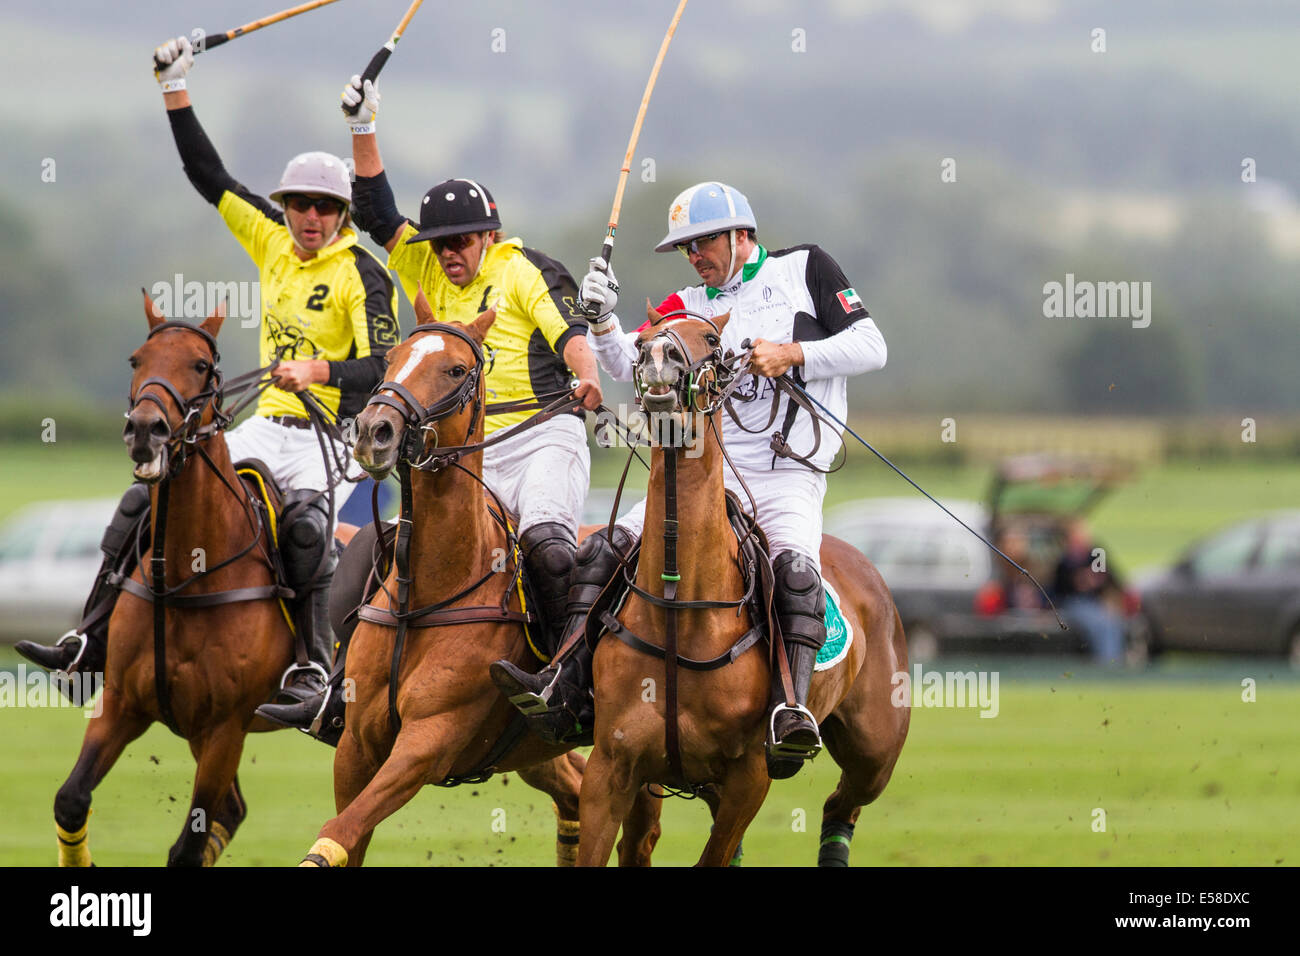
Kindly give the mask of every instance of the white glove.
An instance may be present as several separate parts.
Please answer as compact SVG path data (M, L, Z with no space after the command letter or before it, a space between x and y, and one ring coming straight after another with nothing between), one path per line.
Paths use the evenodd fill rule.
M594 316L588 315L588 321L592 324L604 324L603 320L614 310L617 304L619 287L615 276L609 264L601 256L590 260L590 269L582 281L580 289L580 303L585 310L594 312Z
M155 75L164 93L186 89L186 75L194 62L194 53L190 40L185 36L180 36L157 47L154 52L155 64Z
M345 86L341 96L343 104L345 121L353 133L359 135L373 134L375 130L375 123L380 97L375 85L370 79L364 80L364 90L360 75L353 75L349 83Z

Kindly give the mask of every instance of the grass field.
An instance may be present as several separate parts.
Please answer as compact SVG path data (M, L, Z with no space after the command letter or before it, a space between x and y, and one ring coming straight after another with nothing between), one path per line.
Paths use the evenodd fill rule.
M863 811L853 848L856 865L1295 865L1300 839L1300 770L1294 759L1294 729L1300 722L1300 683L1263 661L1226 665L1179 680L1177 674L1102 681L1091 671L1016 674L1014 661L986 660L982 665L1001 670L999 714L986 720L974 709L915 708L909 737L891 784L877 803ZM507 775L455 790L428 788L378 830L367 863L375 865L551 865L554 827L549 799ZM308 850L321 824L332 815L331 750L288 731L249 738L240 775L251 813L221 863L250 866L294 864ZM135 743L95 793L90 842L99 865L159 865L180 829L188 808L193 764L184 742L156 726ZM55 858L51 803L79 748L86 721L78 709L0 709L0 865L49 865ZM744 842L748 865L811 865L816 859L821 806L838 773L826 754L811 771L775 785ZM693 863L708 836L708 810L698 803L669 800L656 864ZM1257 679L1257 702L1242 702L1241 678ZM1105 832L1094 832L1095 809L1105 810ZM493 830L494 810L505 810L503 833Z

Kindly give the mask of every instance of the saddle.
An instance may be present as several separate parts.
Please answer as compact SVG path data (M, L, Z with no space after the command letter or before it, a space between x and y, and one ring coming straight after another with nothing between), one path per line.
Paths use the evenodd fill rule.
M260 512L262 523L269 533L268 554L277 586L287 587L287 578L280 551L278 538L280 517L283 509L284 493L268 466L258 458L246 458L234 463L234 468L253 507ZM283 597L280 603L292 631L296 632L296 627Z

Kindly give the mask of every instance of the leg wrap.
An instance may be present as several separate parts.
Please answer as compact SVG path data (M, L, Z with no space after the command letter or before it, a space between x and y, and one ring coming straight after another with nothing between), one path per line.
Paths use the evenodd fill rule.
M210 826L208 840L203 850L202 867L213 867L221 854L228 845L232 837L225 827L219 822L213 821Z
M835 821L823 822L818 860L818 867L848 867L850 847L854 832L854 825Z
M328 838L321 838L316 841L306 857L298 866L303 867L309 867L314 866L323 868L336 867L346 867L348 859L347 851L337 842Z
M564 867L571 867L576 866L579 843L579 820L567 820L559 816L558 806L556 807L557 823L557 866Z
M91 858L88 842L88 819L77 831L68 831L56 823L56 832L58 843L58 866L63 867L89 867L91 863Z

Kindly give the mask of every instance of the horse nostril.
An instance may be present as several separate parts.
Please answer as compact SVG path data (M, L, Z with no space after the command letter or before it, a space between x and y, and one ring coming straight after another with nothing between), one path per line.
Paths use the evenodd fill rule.
M373 443L380 446L385 446L393 440L394 432L390 423L386 421L380 421L373 431L372 438Z
M162 419L155 419L150 425L150 431L151 437L156 437L162 439L167 438L170 433L170 429L166 421Z

